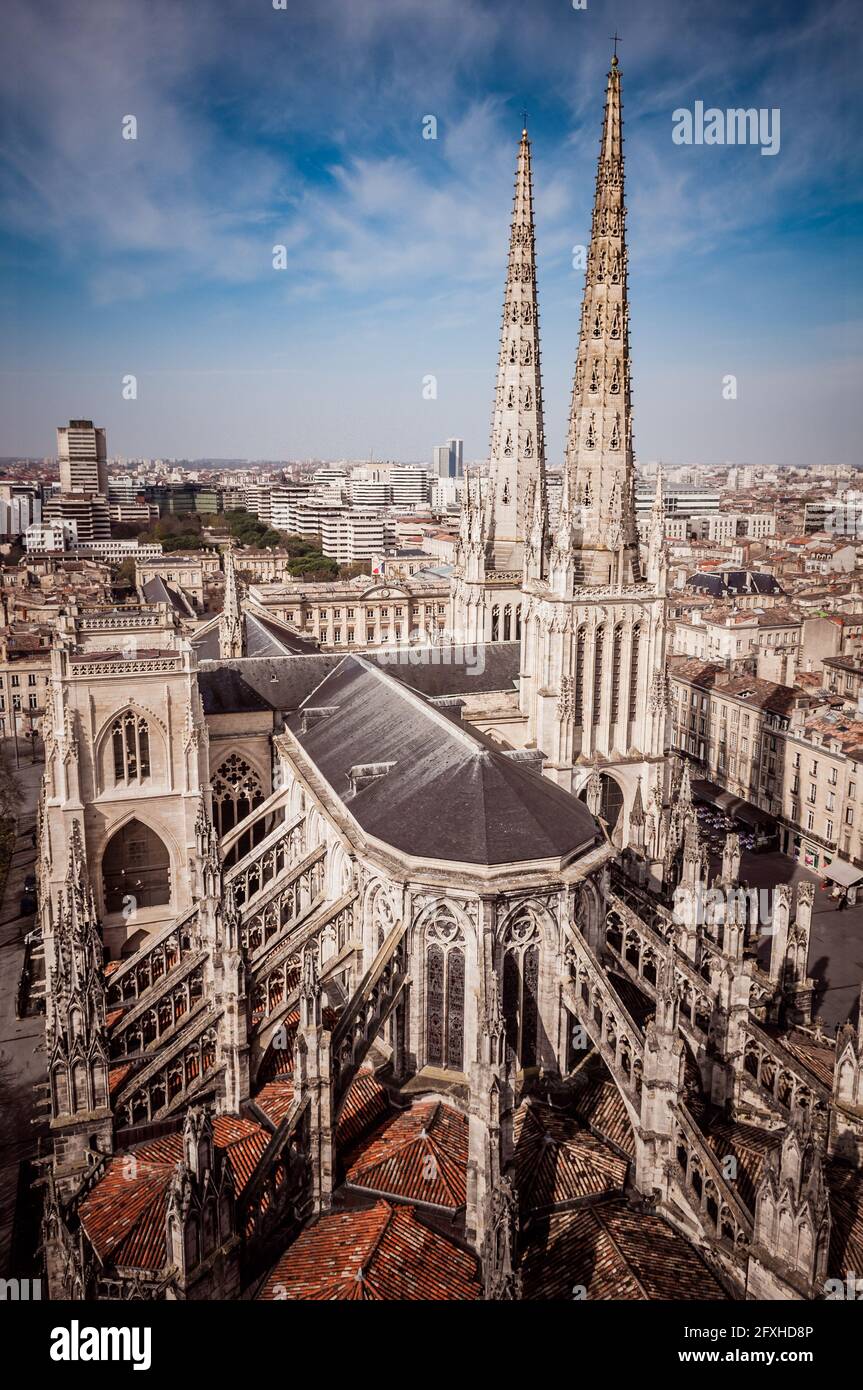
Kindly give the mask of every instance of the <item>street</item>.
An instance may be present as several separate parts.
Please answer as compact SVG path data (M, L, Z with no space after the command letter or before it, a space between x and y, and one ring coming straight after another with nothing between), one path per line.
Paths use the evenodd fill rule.
M22 761L19 772L24 788L24 800L19 813L18 832L0 912L0 1103L3 1119L0 1135L0 1276L7 1277L22 1271L14 1269L13 1239L21 1162L36 1153L39 1125L32 1123L37 1117L37 1087L42 1089L38 1120L47 1120L43 1016L16 1019L16 996L24 955L23 937L33 927L33 918L19 916L19 904L26 875L34 870L35 854L31 837L35 822L35 811L43 765Z

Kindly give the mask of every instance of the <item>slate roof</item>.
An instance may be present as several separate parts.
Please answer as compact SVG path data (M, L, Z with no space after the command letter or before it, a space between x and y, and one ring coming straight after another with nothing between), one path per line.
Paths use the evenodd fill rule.
M421 1222L411 1206L395 1207L382 1200L370 1207L327 1213L306 1228L272 1270L258 1296L265 1300L450 1300L473 1301L481 1296L476 1258Z
M774 575L750 570L751 571L723 571L715 573L700 572L693 575L687 580L687 588L700 593L705 593L718 598L723 598L737 594L753 594L776 595L784 592Z
M596 842L599 827L585 805L522 762L505 756L487 737L447 716L365 659L348 655L286 722L300 745L365 832L403 852L427 859L489 865L556 859L588 851ZM390 770L353 792L350 774L354 767L388 764ZM305 711L321 708L333 711L304 729Z
M224 712L227 699L236 699L236 711L244 710L242 687L228 685L225 673L234 672L271 707L284 713L296 710L308 696L346 658L344 653L313 653L294 656L247 657L230 661L219 660L217 628L214 646L202 638L194 641L200 661L198 678L205 709L208 713L208 698L218 703L219 711ZM486 643L468 651L468 660L446 660L446 649L434 648L435 660L428 660L428 652L418 648L363 653L364 660L379 666L395 679L430 698L454 695L513 691L518 677L520 658L520 643ZM220 685L227 687L224 696L214 693Z
M532 1220L527 1229L522 1263L523 1297L530 1300L573 1299L576 1286L584 1288L587 1300L725 1300L728 1295L693 1247L664 1220L647 1212L632 1210L624 1200L618 1199L596 1205L585 1205Z
M166 603L176 612L185 617L195 617L195 611L178 590L167 585L159 575L155 575L142 586L142 593L148 603Z

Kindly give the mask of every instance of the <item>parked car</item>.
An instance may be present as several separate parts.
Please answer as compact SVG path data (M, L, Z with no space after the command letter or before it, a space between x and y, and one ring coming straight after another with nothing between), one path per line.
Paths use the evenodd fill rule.
M36 927L25 935L24 941L26 945L39 945L42 941L42 927Z
M30 893L35 893L37 885L36 874L30 873L25 877L24 884L24 891Z
M31 915L36 912L37 902L34 894L25 892L20 899L19 909L21 917Z

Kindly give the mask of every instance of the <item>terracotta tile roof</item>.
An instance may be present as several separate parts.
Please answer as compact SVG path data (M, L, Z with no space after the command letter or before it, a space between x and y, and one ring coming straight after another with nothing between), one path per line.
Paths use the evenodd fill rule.
M109 1092L112 1097L117 1094L133 1068L133 1062L126 1062L116 1065L109 1066Z
M721 1117L717 1117L711 1121L705 1137L710 1147L721 1161L730 1156L737 1160L737 1176L733 1185L748 1208L754 1213L756 1190L762 1174L765 1157L777 1148L781 1140L781 1132L770 1133L764 1130L731 1121Z
M514 1118L515 1163L517 1183L522 1210L543 1209L576 1199L623 1191L629 1165L576 1121L540 1103L523 1103Z
M294 1088L292 1082L287 1080L275 1080L266 1083L254 1098L255 1103L262 1112L277 1126L281 1123L290 1108L294 1095Z
M468 1122L466 1117L437 1099L419 1103L387 1120L377 1132L357 1145L346 1172L346 1183L353 1188L455 1211L465 1205L468 1150Z
M273 1269L258 1297L267 1300L476 1300L481 1292L476 1258L422 1223L411 1206L394 1207L382 1200L367 1208L328 1213L305 1229Z
M584 1287L588 1300L725 1300L726 1292L693 1247L663 1219L645 1212L631 1209L622 1199L596 1205L584 1205L532 1221L529 1227L521 1265L524 1297L531 1300L573 1299L576 1286Z
M335 1131L336 1148L347 1149L365 1135L372 1126L380 1122L389 1110L389 1099L385 1089L370 1070L362 1069L351 1081L340 1110Z
M827 1181L830 1192L830 1204L832 1221L828 1271L830 1277L844 1279L849 1272L856 1272L859 1279L863 1270L863 1173L838 1163L827 1165Z
M634 1136L624 1102L618 1089L613 1081L597 1076L574 1094L572 1105L577 1116L586 1125L631 1157L635 1158L635 1147Z
M818 1044L806 1034L797 1032L781 1035L784 1045L807 1069L812 1075L832 1092L834 1077L835 1051L833 1047Z
M167 1190L172 1176L182 1157L182 1134L177 1131L116 1154L109 1162L103 1175L80 1204L79 1214L83 1228L101 1264L117 1267L159 1270L166 1264L165 1209ZM232 1116L215 1116L213 1122L215 1146L229 1154L238 1193L242 1191L269 1140L269 1134L254 1122Z

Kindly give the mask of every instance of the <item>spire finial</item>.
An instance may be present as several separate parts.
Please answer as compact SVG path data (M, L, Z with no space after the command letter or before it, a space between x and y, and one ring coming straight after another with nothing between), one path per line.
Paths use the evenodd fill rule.
M528 114L526 110L522 110L522 123L523 127L522 132L522 136L526 138L527 134Z
M613 56L612 61L612 66L614 67L618 66L617 45L620 40L620 37L615 29L615 33L610 37L614 44Z

